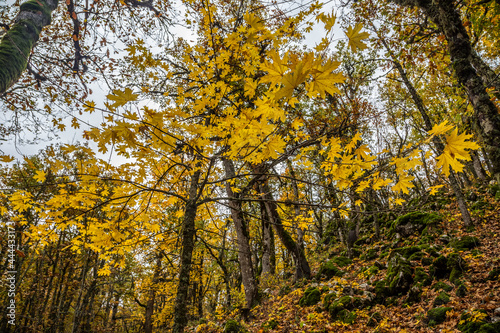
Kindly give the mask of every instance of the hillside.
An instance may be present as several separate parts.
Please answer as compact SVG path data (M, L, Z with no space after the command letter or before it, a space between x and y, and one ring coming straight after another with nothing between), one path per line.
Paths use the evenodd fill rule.
M389 217L381 230L381 237L377 241L372 233L357 241L352 251L354 259L346 258L346 248L333 242L318 250L315 258L311 260L315 276L312 280L293 284L289 281L269 281L260 305L252 310L252 318L245 324L236 311L232 315L221 320L208 321L191 327L191 331L202 332L398 332L500 332L500 245L498 241L500 233L500 188L496 185L477 189L468 193L468 199L476 225L468 230L463 229L458 210L451 194L442 192L434 197L430 203L419 212L402 215L394 220Z

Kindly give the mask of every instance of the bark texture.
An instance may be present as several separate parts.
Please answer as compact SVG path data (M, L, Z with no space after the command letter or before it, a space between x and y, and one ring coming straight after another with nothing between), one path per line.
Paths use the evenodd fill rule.
M249 243L249 235L243 215L242 206L237 194L232 191L230 184L226 181L226 192L229 198L229 205L237 236L238 256L241 272L243 285L245 290L246 309L251 309L257 302L258 290L251 257L251 251ZM226 178L230 179L234 179L235 173L233 162L230 160L225 159L223 163L224 163Z
M182 333L188 321L187 312L188 294L190 283L190 275L192 263L192 256L195 244L195 235L196 231L195 226L195 221L197 210L198 185L201 172L199 171L195 171L191 178L190 183L189 196L185 207L185 211L182 228L182 247L180 259L180 268L178 285L174 308L174 320L172 332L175 333Z
M58 0L30 0L20 5L20 10L9 30L5 34L0 42L0 95L2 94L19 79L25 69L26 69L30 53L39 37L41 32L44 27L50 24L52 12L55 10L58 4Z

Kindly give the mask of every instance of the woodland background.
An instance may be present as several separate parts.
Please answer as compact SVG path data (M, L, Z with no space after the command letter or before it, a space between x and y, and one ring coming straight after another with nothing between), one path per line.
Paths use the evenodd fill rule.
M492 0L374 0L360 1L154 0L30 0L1 5L0 75L2 162L0 173L0 263L4 282L10 270L15 270L16 326L3 314L0 323L1 332L368 332L405 331L496 332L500 329L498 244L500 185L500 82L499 73L500 2ZM15 232L15 261L9 261L8 231ZM12 300L5 283L0 291L0 302L5 309ZM36 154L22 155L22 148L44 146Z

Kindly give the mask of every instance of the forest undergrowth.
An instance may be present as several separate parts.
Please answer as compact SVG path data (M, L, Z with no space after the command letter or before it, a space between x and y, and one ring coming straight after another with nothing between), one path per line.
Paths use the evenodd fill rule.
M216 317L193 324L190 331L203 332L359 332L500 332L500 292L499 285L500 267L498 238L500 234L500 189L495 185L469 190L467 197L475 223L474 228L464 228L452 192L441 191L420 211L399 216L389 213L385 225L381 226L379 239L372 232L356 242L352 250L353 258L348 258L346 246L337 244L325 244L310 261L315 278L308 281L279 280L275 279L261 280L264 288L260 305L252 309L249 320L245 322L237 310L226 316ZM429 223L419 232L418 223ZM425 218L430 215L437 218L431 223ZM409 236L405 230L416 230Z

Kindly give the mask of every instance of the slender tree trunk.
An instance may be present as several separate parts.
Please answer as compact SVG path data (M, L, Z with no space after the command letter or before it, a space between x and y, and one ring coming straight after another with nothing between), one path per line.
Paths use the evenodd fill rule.
M486 174L485 170L484 170L478 155L476 151L472 151L471 154L473 163L473 167L476 173L478 179L482 181L485 181L487 177Z
M295 275L294 279L297 281L304 278L309 279L311 276L311 271L303 250L299 246L285 229L283 225L271 192L266 179L265 179L259 184L260 192L262 195L262 199L266 205L266 209L274 229L281 241L293 258L295 263Z
M235 226L237 236L238 256L241 270L242 280L244 286L245 292L246 309L250 309L256 305L258 293L258 290L253 266L251 256L252 255L249 243L249 233L244 219L241 202L236 193L234 193L229 182L226 182L226 192L229 199L229 205L231 212L231 216ZM226 178L230 179L234 179L235 175L234 165L231 160L224 159L223 163L224 165Z
M52 13L58 5L58 0L30 0L25 2L20 6L20 10L13 23L0 42L0 96L18 80L27 66L29 56L43 28L50 24Z
M154 313L154 308L156 292L156 287L155 285L157 282L161 272L161 254L158 254L156 260L156 264L153 276L151 285L149 289L149 293L148 299L146 305L145 317L144 332L147 333L153 333L153 322L152 317Z
M195 221L197 210L197 203L199 179L201 174L200 170L196 170L191 177L188 198L186 203L182 228L182 247L180 259L180 267L179 278L176 297L174 305L174 319L172 333L183 333L188 321L187 305L188 299L188 294L190 282L190 276L192 261L192 255L195 244L195 236L196 230L195 225Z
M266 207L264 202L261 202L260 204L262 227L263 246L262 269L262 274L264 275L268 274L273 276L275 274L276 260L275 254L274 235L272 227L271 222L267 213Z
M419 111L424 121L424 130L429 131L433 128L432 122L422 99L408 78L405 71L399 61L395 57L391 51L385 40L381 39L383 44L392 58L392 61L399 73L415 105ZM455 173L452 170L448 178L450 182L453 191L454 191L461 213L464 224L467 228L473 224L472 219L468 210L466 202L459 184ZM444 145L438 137L434 137L433 142L438 152L441 153L444 151Z
M500 116L499 111L491 100L486 90L486 86L481 77L473 66L471 60L474 56L474 51L471 45L470 39L461 19L460 14L455 8L455 1L451 0L389 0L395 3L405 6L412 7L417 7L423 10L426 15L436 24L443 33L446 38L454 72L460 84L466 89L467 93L475 112L473 124L476 132L483 142L493 166L493 176L500 183Z

